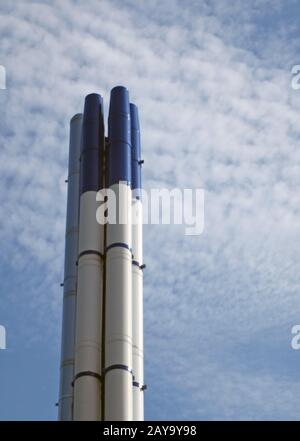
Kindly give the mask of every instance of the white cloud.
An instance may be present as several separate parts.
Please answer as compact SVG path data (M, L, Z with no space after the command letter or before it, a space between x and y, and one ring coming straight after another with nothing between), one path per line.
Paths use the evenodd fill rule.
M149 372L158 371L164 362L159 348L163 348L174 366L183 366L180 375L194 363L202 366L198 374L194 371L185 386L189 392L185 418L197 418L204 414L210 418L258 418L262 414L269 418L280 413L294 417L292 408L299 403L285 377L259 375L252 371L241 372L237 366L224 369L211 348L213 344L212 330L219 332L225 348L224 357L230 357L231 344L275 326L280 330L299 313L298 261L300 160L298 119L299 109L298 94L290 88L290 65L284 66L287 60L295 62L294 42L288 46L286 36L280 33L282 40L267 38L265 47L251 47L247 36L256 36L258 14L267 14L270 2L255 1L246 7L244 2L232 1L229 15L227 2L191 2L187 8L180 2L95 2L66 1L62 2L15 2L13 10L7 2L0 7L2 53L0 61L7 69L7 90L0 94L2 113L0 125L0 184L5 190L0 193L2 215L0 236L7 253L2 259L9 261L25 254L49 275L43 286L33 286L25 297L42 321L47 316L49 322L60 319L59 281L62 274L66 192L63 182L66 174L68 118L82 109L84 95L96 90L104 96L107 108L110 88L120 83L128 86L133 100L139 105L141 114L145 186L205 187L206 191L205 235L190 240L179 228L145 227L145 258L149 268L146 273L145 302L147 358ZM284 400L274 408L274 396L266 391L278 384L277 393L287 394ZM207 354L203 358L190 351L190 344ZM270 412L263 413L261 399L269 402ZM176 372L171 370L172 382L176 385ZM161 372L158 382L163 380L169 373ZM212 370L213 375L205 376L205 370ZM277 15L282 2L276 2ZM240 406L244 398L247 409ZM286 49L280 61L284 42ZM39 324L41 334L47 331ZM200 397L205 382L205 395Z

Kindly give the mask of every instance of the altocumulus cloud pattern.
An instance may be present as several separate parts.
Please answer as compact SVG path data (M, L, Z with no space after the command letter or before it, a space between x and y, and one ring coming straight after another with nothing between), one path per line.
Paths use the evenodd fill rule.
M298 62L299 37L296 33L297 6L295 1L202 1L70 1L21 1L1 1L0 64L6 67L6 90L0 90L0 184L1 229L1 289L0 322L4 322L9 338L9 349L1 351L0 418L56 418L55 402L58 394L59 351L62 293L59 284L62 280L65 219L68 121L76 109L82 112L82 98L94 90L107 96L113 84L126 84L131 91L131 99L139 102L143 137L145 187L205 188L205 232L199 237L187 237L180 226L145 226L145 364L145 378L149 388L146 398L146 418L154 419L298 419L300 399L299 354L290 349L290 328L300 320L299 248L300 226L299 200L300 172L299 127L300 95L290 87L290 67ZM18 394L18 403L10 397Z

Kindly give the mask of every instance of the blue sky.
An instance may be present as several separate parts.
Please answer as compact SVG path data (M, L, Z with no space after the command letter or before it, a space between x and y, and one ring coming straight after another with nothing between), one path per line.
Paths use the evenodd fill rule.
M7 350L0 352L0 419L56 419L58 390L61 320L63 265L69 118L82 110L84 96L92 91L103 94L107 110L110 89L119 83L128 86L132 99L140 106L145 188L205 188L205 231L200 237L187 237L179 226L146 226L144 235L145 273L145 376L149 389L146 394L146 419L225 419L299 419L300 392L299 353L290 348L292 326L300 323L300 209L299 91L291 89L291 66L300 64L298 10L297 1L261 0L163 1L57 1L3 0L0 5L0 62L7 70L7 90L0 90L0 241L0 322L7 330Z

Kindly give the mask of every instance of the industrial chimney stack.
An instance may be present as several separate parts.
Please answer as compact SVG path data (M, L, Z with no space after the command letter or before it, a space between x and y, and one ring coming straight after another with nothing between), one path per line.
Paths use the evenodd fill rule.
M111 90L108 124L108 135L105 139L103 103L102 97L96 93L86 96L83 115L78 113L70 121L70 136L67 215L66 228L63 312L59 405L59 419L65 421L142 421L144 417L143 336L143 278L142 239L141 158L139 117L137 107L129 102L128 90L120 85ZM104 214L100 223L97 214L99 208ZM111 193L115 198L109 200Z

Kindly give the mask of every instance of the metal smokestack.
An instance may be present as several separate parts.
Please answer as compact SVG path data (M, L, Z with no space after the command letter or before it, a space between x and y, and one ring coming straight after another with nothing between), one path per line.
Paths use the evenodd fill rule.
M132 158L132 180L131 184L132 190L132 252L133 256L132 265L132 309L133 339L133 372L134 376L133 387L133 421L144 421L144 391L145 387L144 382L143 335L143 270L142 239L142 225L143 219L141 193L141 170L142 162L141 158L140 131L138 112L137 107L131 103L130 106L131 130Z
M70 136L69 151L67 208L66 225L65 249L63 310L62 331L61 360L60 386L59 399L59 420L66 421L72 420L73 394L73 389L72 384L74 376L74 354L75 332L76 303L77 285L77 273L78 239L79 217L79 193L80 171L80 152L81 144L82 114L77 114L70 120Z
M106 294L105 317L105 364L103 373L105 384L105 421L132 421L132 384L133 380L132 365L132 293L131 212L131 146L129 97L127 88L117 86L111 92L108 126L109 150L109 165L108 180L109 188L114 191L116 198L117 224L107 223L106 262ZM122 216L125 223L121 223Z
M81 173L80 206L79 240L78 253L78 281L76 327L74 394L74 420L101 420L101 373L102 363L101 359L102 327L102 307L104 227L98 224L96 218L96 211L98 207L96 200L96 194L102 187L102 166L104 142L103 105L101 95L89 94L85 100L82 134Z

